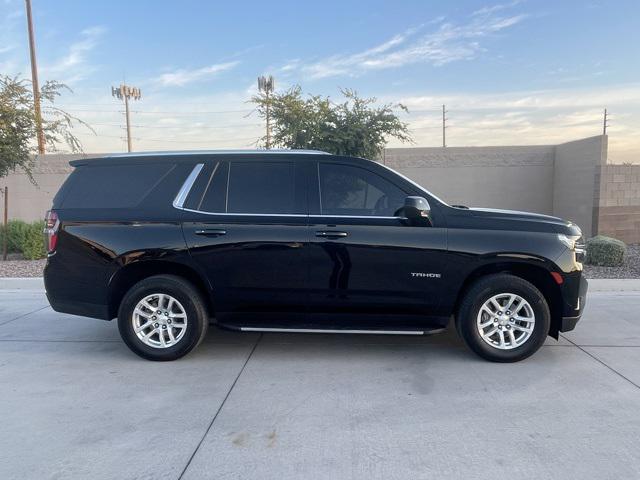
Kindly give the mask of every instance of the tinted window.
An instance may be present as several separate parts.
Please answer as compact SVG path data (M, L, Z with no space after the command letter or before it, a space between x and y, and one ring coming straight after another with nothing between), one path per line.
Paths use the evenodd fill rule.
M226 201L228 170L228 162L214 162L206 164L194 184L186 201L184 206L189 209L216 213L224 213L226 210Z
M63 208L131 208L137 206L175 165L165 163L148 164L81 166L75 169L72 174L73 178L65 188L67 192L63 201Z
M321 212L325 215L380 216L393 216L398 209L403 206L406 193L394 184L380 176L366 169L347 165L333 164L327 164L319 165L321 205Z
M227 212L232 213L296 214L295 201L295 171L294 164L290 162L231 162L230 167L227 202Z

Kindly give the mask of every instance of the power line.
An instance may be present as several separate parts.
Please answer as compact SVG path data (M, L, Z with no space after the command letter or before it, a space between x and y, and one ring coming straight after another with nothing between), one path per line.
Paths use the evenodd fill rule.
M152 141L174 143L183 143L187 144L200 143L212 143L212 140L179 140L163 138L158 138L140 137L136 136L132 138L131 136L132 140L145 141ZM240 138L224 139L227 140L242 142L252 140L257 140L257 137L244 137ZM120 139L124 137L116 135L96 134L98 135L91 135L91 137L110 138L115 138Z
M252 109L244 109L242 110L231 110L209 111L157 111L135 110L131 110L131 113L142 114L159 114L182 115L217 114L238 113L249 113L253 111ZM103 109L96 110L94 109L65 109L66 110L72 112L108 113L124 113L123 110Z
M263 125L259 124L236 124L216 126L210 125L197 126L188 124L184 125L177 125L173 126L165 125L132 124L131 127L139 128L160 129L219 129L234 128L259 127ZM91 122L90 125L118 127L122 126L120 124L98 123Z

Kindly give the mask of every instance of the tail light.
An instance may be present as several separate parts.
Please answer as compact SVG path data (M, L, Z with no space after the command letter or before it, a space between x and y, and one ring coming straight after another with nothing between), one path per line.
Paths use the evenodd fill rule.
M54 211L50 210L46 212L44 232L45 242L45 247L50 255L55 252L56 248L58 235L59 225L60 224L57 213Z

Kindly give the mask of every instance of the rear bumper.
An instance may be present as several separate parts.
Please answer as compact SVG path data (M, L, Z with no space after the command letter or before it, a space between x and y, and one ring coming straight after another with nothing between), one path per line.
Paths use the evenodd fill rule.
M99 294L99 289L78 280L66 270L64 266L54 256L49 258L44 270L44 282L47 298L54 311L58 312L106 320L110 320L108 305L99 300L104 296Z
M106 305L74 301L72 302L62 302L54 300L51 295L47 291L47 297L52 308L57 312L106 320L111 320L108 309Z
M569 274L564 277L564 281L561 287L563 300L563 314L560 326L559 331L564 332L573 330L583 314L586 301L586 297L588 289L588 282L581 271Z

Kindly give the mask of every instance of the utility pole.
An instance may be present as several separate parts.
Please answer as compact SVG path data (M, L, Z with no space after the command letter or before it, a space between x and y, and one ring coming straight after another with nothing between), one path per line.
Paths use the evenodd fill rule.
M603 135L607 135L607 129L609 125L608 122L608 113L606 108L604 109L603 128Z
M112 87L112 96L124 101L125 106L127 141L128 152L132 152L131 126L130 122L129 99L140 100L142 95L139 88L129 86L122 84L118 87Z
M42 119L40 99L40 94L37 67L35 45L35 38L33 26L31 3L31 0L26 0L26 8L28 28L32 82L34 102L34 113L36 122L38 153L41 154L45 154L45 139L42 124Z
M446 114L447 112L445 108L445 105L443 103L442 108L442 146L444 149L447 145L446 144L446 119L447 121Z
M271 145L270 118L270 94L274 91L275 83L274 79L271 75L267 77L263 76L258 77L258 85L259 91L265 95L266 101L266 149L270 149Z

